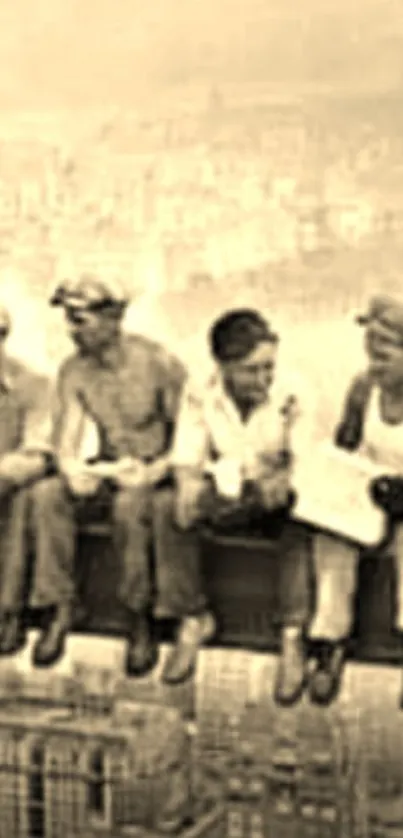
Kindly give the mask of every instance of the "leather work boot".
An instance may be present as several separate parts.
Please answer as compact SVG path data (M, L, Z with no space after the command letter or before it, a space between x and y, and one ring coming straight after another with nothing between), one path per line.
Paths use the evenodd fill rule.
M281 651L277 672L274 693L274 699L276 703L282 706L287 707L291 706L297 702L302 695L305 685L306 676L304 646L302 634L298 627L289 627L284 627L282 632Z
M154 669L158 661L158 646L155 639L153 628L153 622L151 616L147 613L132 613L130 616L130 627L127 646L126 659L126 672L128 676L135 677L140 677L146 675Z
M21 614L14 612L4 616L1 622L0 631L0 656L10 656L21 650L25 644L25 631L22 625Z
M315 656L316 658L315 667L310 676L309 685L309 694L312 702L323 706L329 705L337 696L340 689L345 657L345 644L341 642L320 641L318 645L318 650Z
M40 636L33 649L33 665L39 667L49 667L56 663L64 654L66 640L72 624L72 612L71 605L63 603L57 606L53 617L46 628Z
M172 685L182 683L189 679L195 671L198 651L202 645L212 639L216 630L216 623L214 618L208 611L202 614L187 617L182 620L175 645L166 660L162 674L162 681L166 684Z

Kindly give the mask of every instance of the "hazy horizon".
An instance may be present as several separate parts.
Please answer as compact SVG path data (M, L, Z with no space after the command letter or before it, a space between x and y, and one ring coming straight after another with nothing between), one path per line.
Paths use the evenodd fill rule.
M174 90L178 86L257 82L272 84L290 92L301 84L335 85L347 91L353 87L378 88L385 91L399 89L403 76L403 25L398 5L392 0L360 0L354 4L329 0L325 6L316 0L305 0L297 12L293 3L274 0L269 5L259 0L224 0L200 4L193 0L172 0L169 4L160 0L141 5L137 0L106 1L101 5L90 0L81 5L77 0L37 0L34 11L28 0L14 0L12 5L0 4L0 108L31 108L74 107L109 104L120 106L134 105L152 91L162 93Z
M348 375L358 338L354 330L345 337L345 322L376 285L388 290L399 287L403 231L402 110L398 104L403 73L403 24L397 2L386 0L329 1L307 0L298 8L285 0L223 0L201 4L195 0L105 1L37 0L34 12L27 0L14 0L13 5L0 2L0 225L1 229L0 292L16 318L10 347L40 370L54 367L69 348L46 302L49 288L61 271L77 272L88 260L96 269L124 274L145 293L130 322L180 348L189 364L198 365L206 324L219 307L248 302L274 312L290 352L317 388L328 389L321 402L335 402L335 377L323 373L322 364L337 358L336 378L342 384ZM193 126L168 124L183 96L200 112L213 88L224 90L224 103L239 105L239 114L221 120L219 143L203 118L192 136ZM284 99L302 98L290 120L270 107L242 113L242 100L260 89ZM154 113L134 130L125 115L144 105ZM192 288L192 274L209 273L215 279L209 291ZM319 358L316 343L330 340L333 348ZM319 104L306 93L325 92ZM324 209L329 217L325 229L318 218ZM370 94L369 103L358 101L360 93ZM177 282L185 291L176 296ZM340 359L339 342L346 348Z

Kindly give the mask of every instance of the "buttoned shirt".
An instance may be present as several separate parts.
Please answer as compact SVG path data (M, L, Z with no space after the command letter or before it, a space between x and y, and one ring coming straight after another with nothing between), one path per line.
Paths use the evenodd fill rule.
M186 383L181 402L171 459L174 467L189 467L201 470L215 456L237 460L243 467L245 477L251 479L256 477L262 457L276 454L290 444L293 451L306 452L311 440L312 430L302 397L305 388L296 377L291 375L287 377L288 384L284 380L274 383L265 402L256 408L246 421L242 420L235 404L226 392L220 372L216 371L204 386L193 380ZM290 430L290 440L286 431L283 410L291 396L294 401L295 421Z
M59 457L74 457L78 455L82 440L84 426L89 420L96 429L98 437L98 455L103 459L113 460L128 456L150 461L166 452L170 442L169 438L175 418L180 394L185 376L184 366L177 359L158 344L142 336L124 335L116 346L111 347L100 357L78 353L67 360L61 368L58 379L54 415L53 443Z
M16 449L49 450L50 444L50 382L44 377L31 370L21 362L7 356L2 359L0 367L0 456Z

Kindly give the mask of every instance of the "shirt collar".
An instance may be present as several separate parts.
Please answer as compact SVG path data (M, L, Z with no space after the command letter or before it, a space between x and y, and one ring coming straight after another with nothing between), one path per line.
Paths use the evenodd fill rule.
M214 407L225 411L225 412L237 417L238 421L240 421L240 416L238 411L236 405L226 391L222 375L218 369L211 379L210 390L210 394ZM256 412L268 407L271 402L270 394L268 394L267 399L252 411L251 416L253 416Z

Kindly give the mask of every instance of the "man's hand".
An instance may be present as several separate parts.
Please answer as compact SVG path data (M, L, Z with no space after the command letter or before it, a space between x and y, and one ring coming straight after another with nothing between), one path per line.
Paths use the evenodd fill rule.
M263 507L268 510L285 505L287 502L290 490L290 473L289 469L285 468L277 471L271 475L267 475L261 478L258 484L258 490Z
M233 500L237 500L241 497L243 488L244 476L243 470L241 462L235 459L222 457L214 463L210 463L204 471L212 476L217 493L221 497Z
M202 477L181 476L176 483L175 506L175 519L177 524L180 528L185 530L190 528L196 521L199 515L200 501L203 491L205 487L205 483Z
M127 458L123 458L116 463L113 478L121 489L127 489L140 487L148 484L148 466L140 460L129 457L128 456Z
M45 456L39 452L34 452L14 451L3 455L0 459L0 479L8 482L16 487L22 487L37 479L45 475L47 467Z
M64 461L61 465L61 472L72 494L78 497L84 497L93 495L97 493L103 481L103 477L93 472L93 467L74 459Z
M126 457L114 462L100 461L87 466L88 473L95 475L102 479L107 479L115 481L120 488L134 488L147 485L151 486L155 485L163 479L169 472L170 463L168 457L162 457L151 463L147 464L138 459L130 457Z
M371 481L369 487L369 491L372 501L388 515L394 518L402 518L403 514L403 478L386 474Z

